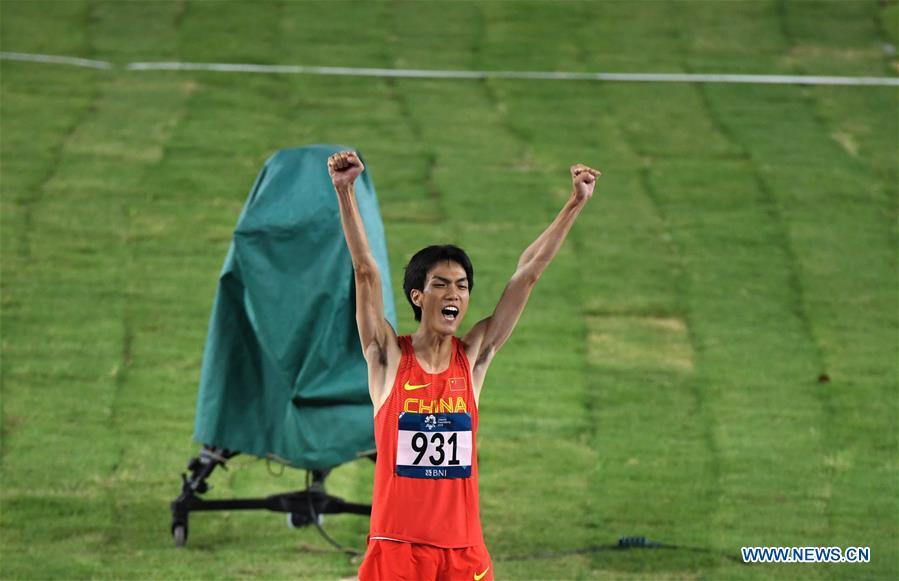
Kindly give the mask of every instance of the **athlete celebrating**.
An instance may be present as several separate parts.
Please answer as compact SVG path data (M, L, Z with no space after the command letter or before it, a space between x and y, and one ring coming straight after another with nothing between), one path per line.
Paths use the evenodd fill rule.
M380 273L369 246L355 197L354 181L365 169L355 152L345 151L330 156L327 167L337 194L342 224L354 267L357 323L368 371L369 392L374 406L377 456L368 547L358 575L361 580L430 579L493 580L493 567L483 539L479 515L477 451L478 403L482 385L492 359L511 334L539 277L558 251L574 221L592 195L599 172L582 164L571 166L572 193L555 220L523 253L492 315L476 323L461 340L455 336L467 309L474 282L472 264L464 251L454 246L428 246L414 255L405 270L404 291L420 327L411 336L398 336L384 317Z

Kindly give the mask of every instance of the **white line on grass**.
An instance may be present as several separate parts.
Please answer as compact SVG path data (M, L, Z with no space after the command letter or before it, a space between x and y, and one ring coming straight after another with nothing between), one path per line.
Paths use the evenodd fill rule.
M877 77L796 76L778 75L696 74L606 73L503 71L471 71L364 68L303 66L291 65L268 65L164 62L137 62L128 64L128 70L182 70L199 71L327 75L416 78L451 78L474 79L492 78L511 79L619 81L630 82L697 82L775 84L839 85L899 86L899 78Z
M433 70L335 67L217 63L163 62L133 62L126 65L126 70L135 71L165 70L170 71L205 71L235 73L298 74L381 77L451 79L483 79L487 78L541 80L582 80L632 82L728 83L800 85L887 86L899 86L899 78L887 77L863 77L784 75L636 73L591 73L569 72ZM112 67L111 63L71 57L2 52L0 59L23 60L107 69Z
M11 60L37 62L55 64L61 64L98 69L108 69L112 68L112 64L106 61L93 60L74 57L38 54L10 52L0 52L0 59L7 60Z

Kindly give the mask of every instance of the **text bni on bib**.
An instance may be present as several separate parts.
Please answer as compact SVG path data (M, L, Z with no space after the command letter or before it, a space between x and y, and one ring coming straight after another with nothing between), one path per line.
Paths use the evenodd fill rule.
M472 437L471 424L471 415L467 413L439 413L429 414L404 412L399 415L396 474L400 476L416 478L466 478L471 476Z

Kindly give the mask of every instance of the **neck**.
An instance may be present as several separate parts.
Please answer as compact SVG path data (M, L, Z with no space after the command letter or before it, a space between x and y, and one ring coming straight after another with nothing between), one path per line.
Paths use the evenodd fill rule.
M422 324L411 336L412 345L419 363L429 372L441 372L449 366L452 355L453 335L437 333L427 328Z

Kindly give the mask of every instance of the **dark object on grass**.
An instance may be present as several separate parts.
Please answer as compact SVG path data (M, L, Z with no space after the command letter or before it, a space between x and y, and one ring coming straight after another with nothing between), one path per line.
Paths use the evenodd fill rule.
M498 561L523 561L559 558L579 554L587 554L608 551L618 551L643 548L650 549L680 550L697 553L718 554L724 558L743 564L747 564L738 556L728 553L700 547L695 547L664 543L649 540L644 536L621 536L616 544L592 545L584 547L559 551L545 552L540 552L528 555L510 556L501 556L494 559Z
M324 492L324 479L332 468L363 456L374 458L373 410L368 391L367 370L356 327L354 274L341 223L336 195L327 168L328 157L348 146L318 145L280 151L268 159L257 177L240 217L220 276L204 352L194 436L204 447L188 464L190 475L182 474L181 494L172 504L172 533L177 547L185 545L190 511L262 509L288 513L291 526L319 525L321 514L343 512L370 514L370 506L347 503ZM215 468L241 452L307 470L307 490L255 499L203 501L199 496L208 490L207 479ZM356 198L372 251L380 268L386 320L396 326L384 231L372 180L367 169L356 181Z
M818 381L821 383L828 383L830 380L829 374L823 373L818 376Z
M265 510L288 513L288 525L292 528L300 528L314 524L330 543L342 549L321 527L323 514L349 513L363 515L371 515L371 505L349 503L340 498L329 495L325 492L324 481L330 470L313 470L307 472L307 488L302 491L273 495L264 498L213 500L204 500L198 496L209 489L207 479L218 465L227 470L226 461L238 454L222 449L205 446L199 455L189 461L188 468L190 475L182 474L182 492L171 505L172 517L171 533L176 547L183 547L187 541L189 529L189 512L225 510Z
M662 546L661 544L656 542L647 540L645 536L638 536L634 537L621 537L618 541L618 547L624 548L641 547L657 547Z

